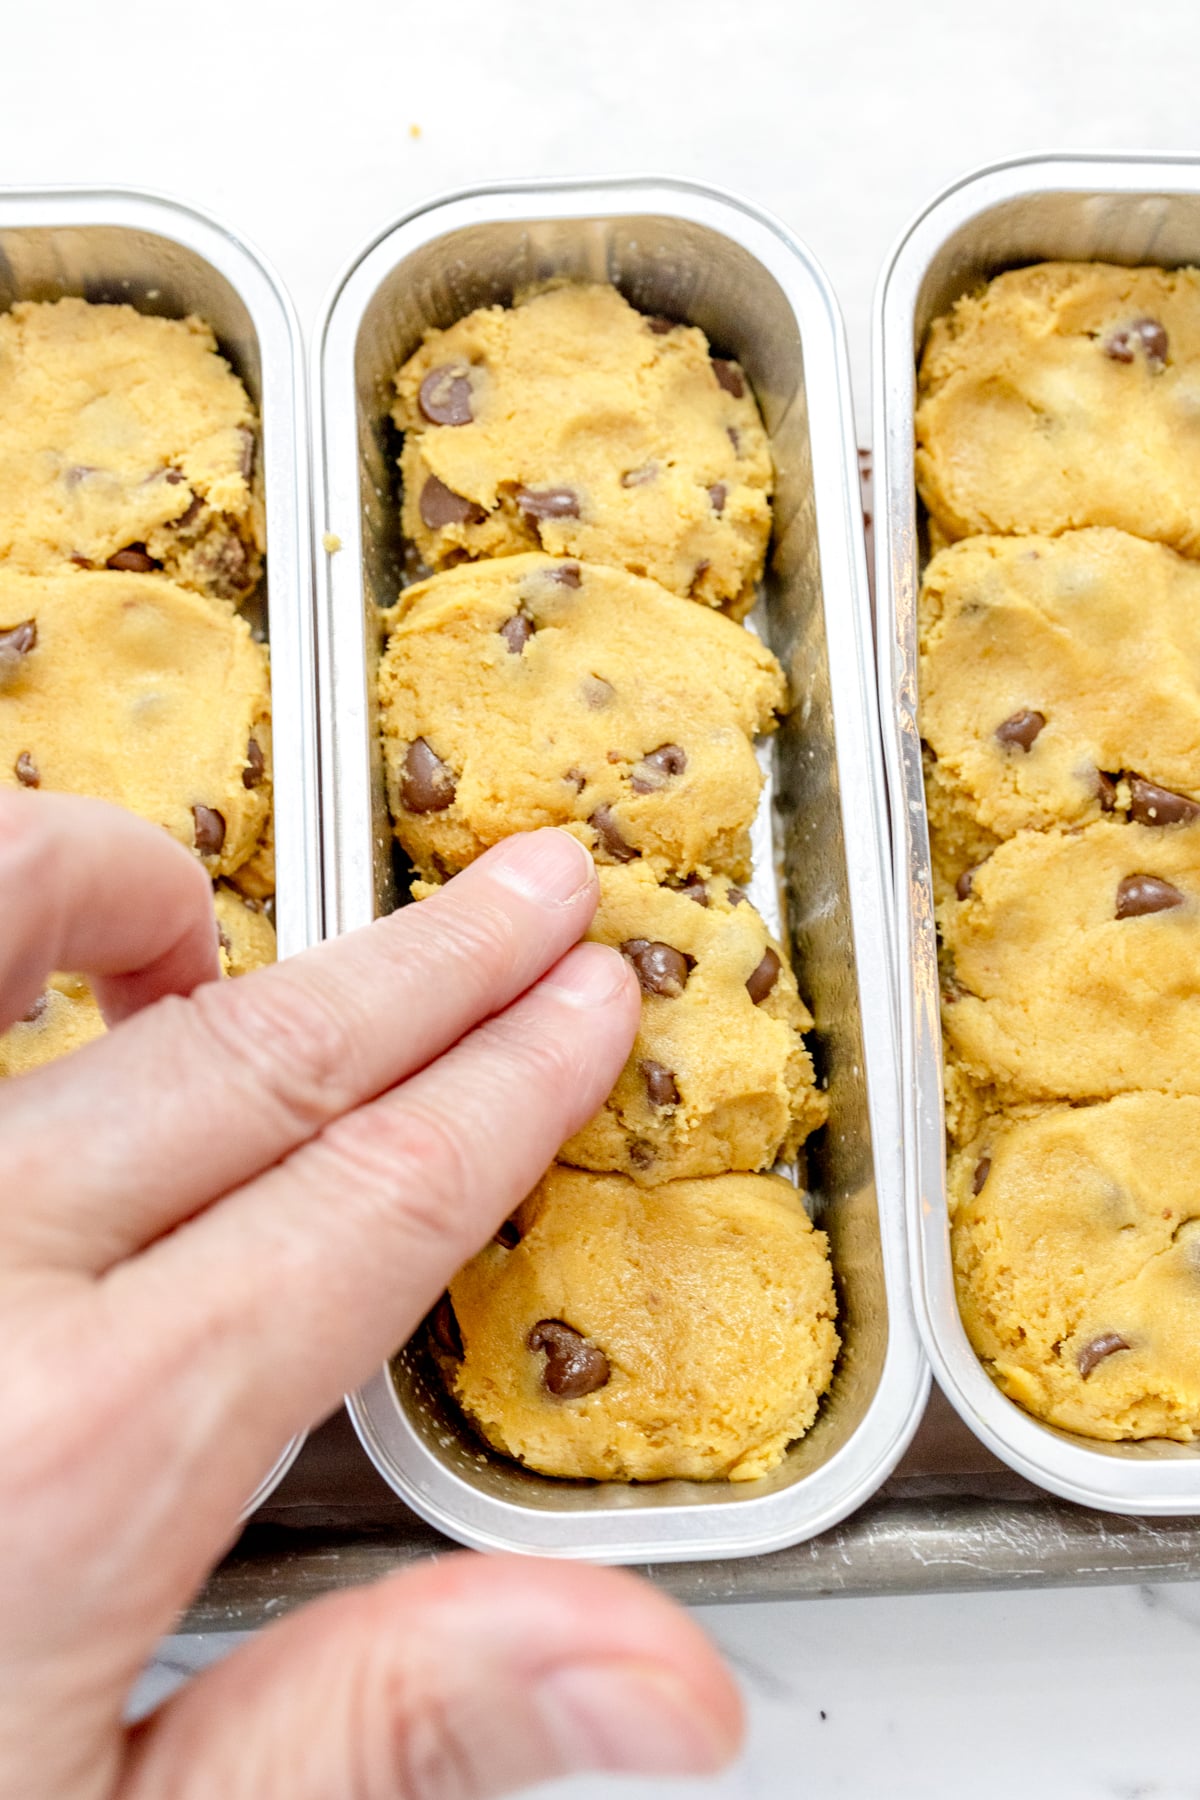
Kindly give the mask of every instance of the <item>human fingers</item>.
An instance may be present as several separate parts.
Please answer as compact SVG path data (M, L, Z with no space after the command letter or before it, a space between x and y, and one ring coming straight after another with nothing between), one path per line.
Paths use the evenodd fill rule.
M395 1091L334 1123L287 1161L111 1272L101 1287L106 1306L136 1341L157 1346L159 1395L173 1416L195 1421L190 1451L205 1467L204 1488L216 1516L252 1482L271 1449L337 1403L413 1331L455 1269L489 1237L537 1181L560 1145L604 1102L628 1053L641 1015L638 983L619 953L591 943L577 948L535 988Z
M41 1197L38 1211L53 1220L54 1257L97 1271L144 1244L219 1195L276 1163L334 1119L370 1100L437 1056L480 1019L501 1010L557 961L588 927L597 900L596 874L586 850L562 831L546 830L505 841L431 898L309 953L236 981L200 989L188 1003L158 1007L21 1085L20 1103L0 1088L0 1126L14 1180ZM46 1235L35 1216L0 1220L0 1231L48 1253ZM66 1162L57 1150L65 1131L89 1145L86 1163ZM126 1105L130 1094L151 1097L154 1104Z
M47 974L56 969L87 974L106 1016L114 1023L166 994L184 995L220 974L211 887L202 866L165 832L119 807L72 796L0 789L0 902L4 910L4 930L0 937L0 1030L26 1015L42 991Z
M365 1589L344 1593L306 1608L191 1683L135 1734L117 1800L293 1800L478 1800L583 1770L669 1775L704 1774L722 1768L736 1753L744 1727L738 1691L704 1634L682 1610L627 1573L563 1563L454 1555Z

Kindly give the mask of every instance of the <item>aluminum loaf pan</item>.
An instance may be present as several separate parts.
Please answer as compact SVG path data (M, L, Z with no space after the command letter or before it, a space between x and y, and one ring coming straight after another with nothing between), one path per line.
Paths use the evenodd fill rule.
M965 1422L1007 1464L1060 1496L1109 1511L1162 1515L1200 1512L1200 1449L1164 1441L1107 1444L1041 1424L999 1392L970 1348L956 1305L948 1226L937 947L918 724L917 604L922 544L914 479L915 362L930 323L964 293L1007 267L1047 259L1102 260L1125 264L1200 265L1200 162L1132 157L1053 157L1014 161L968 176L934 200L905 232L880 277L874 324L874 418L877 606L881 705L894 834L907 1225L918 1323L937 1378Z
M291 302L270 267L229 230L202 213L168 199L132 190L50 188L42 190L0 190L0 311L17 301L79 296L95 302L125 302L146 313L175 317L196 313L212 326L222 351L245 384L260 414L268 557L260 624L270 641L277 880L276 921L281 958L320 941L321 921L314 649L305 394L299 332ZM247 1512L265 1500L293 1461L303 1439L297 1438L284 1450L253 1495Z
M335 286L316 336L314 386L318 416L317 530L335 534L343 548L318 562L328 929L340 932L366 923L397 902L373 702L380 633L376 610L396 597L401 561L391 410L393 373L430 325L446 326L478 305L509 301L517 287L553 276L614 282L637 307L699 324L716 347L744 364L763 408L777 463L776 538L763 627L790 675L794 707L774 743L775 819L756 835L759 901L782 872L800 985L814 1011L832 1118L808 1157L814 1210L830 1236L840 1295L843 1354L815 1427L769 1478L746 1486L675 1481L642 1486L546 1480L486 1451L464 1427L413 1353L400 1356L347 1402L365 1448L392 1487L425 1519L467 1544L615 1561L715 1558L754 1554L807 1538L840 1520L879 1487L917 1426L929 1381L909 1313L899 1192L898 1121L885 830L854 432L843 330L828 284L805 250L775 221L721 193L663 180L498 187L444 199L408 217L373 241Z

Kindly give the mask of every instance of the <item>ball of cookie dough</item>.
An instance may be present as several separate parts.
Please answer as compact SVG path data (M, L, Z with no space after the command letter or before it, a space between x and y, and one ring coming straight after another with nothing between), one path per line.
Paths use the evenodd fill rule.
M942 552L928 566L920 598L920 693L930 825L940 895L947 892L1000 840L1023 828L1082 824L1108 813L1162 824L1200 815L1200 567L1162 547L1113 530L1081 530L1055 538L974 538Z
M243 619L159 575L107 572L35 577L0 567L0 783L108 799L160 825L197 855L214 876L233 872L253 855L266 828L270 810L270 691L268 659Z
M253 591L261 571L262 503L254 483L257 423L246 389L218 352L212 332L201 320L145 317L126 305L100 305L68 297L53 303L20 302L0 317L0 560L27 571L112 567L135 573L161 567L178 583L225 600L237 601Z
M835 1300L825 1235L813 1229L796 1190L776 1176L727 1175L642 1189L625 1177L552 1168L501 1233L453 1279L432 1343L450 1389L469 1418L493 1447L546 1475L604 1480L755 1479L779 1464L789 1443L809 1429L831 1377L838 1344Z
M276 936L274 927L262 903L245 895L222 881L215 886L214 901L221 967L224 974L236 977L276 961Z
M961 1316L972 1346L1002 1390L1041 1420L1090 1437L1109 1440L1158 1437L1192 1441L1200 1426L1200 1099L1144 1092L1088 1107L1055 1106L1029 1117L995 1119L972 1145L952 1158L949 1171L954 1265Z
M658 885L645 865L599 868L600 903L587 938L622 949L638 975L643 995L641 1022L632 1053L603 1109L562 1147L560 1159L587 1169L621 1171L644 1183L764 1168L795 1155L799 1143L826 1118L827 1101L814 1085L813 1065L800 1033L813 1026L781 949L741 891L722 877L693 878L676 888Z
M943 1026L948 1055L1003 1105L1029 1100L1102 1098L1140 1087L1171 1093L1200 1093L1200 823L1158 827L1103 820L1075 834L1020 832L975 870L966 899L949 901L940 912L948 983L943 1004Z
M432 879L462 868L491 844L514 832L549 825L565 826L603 861L621 864L640 857L661 875L709 866L740 876L749 869L749 828L762 784L752 734L771 729L786 692L775 657L749 632L624 571L532 554L461 566L407 590L390 616L391 633L378 675L383 751L395 832L422 874Z
M754 398L738 364L712 357L702 331L636 312L612 286L556 286L509 307L481 308L447 330L433 330L396 376L395 421L406 433L402 457L404 530L433 569L461 559L507 555L535 549L629 569L740 618L753 602L770 532L771 453Z
M916 470L921 495L946 539L990 532L1059 532L1075 526L1113 526L1195 556L1200 546L1200 272L1081 263L1045 263L1000 274L982 292L966 296L932 326L920 367Z

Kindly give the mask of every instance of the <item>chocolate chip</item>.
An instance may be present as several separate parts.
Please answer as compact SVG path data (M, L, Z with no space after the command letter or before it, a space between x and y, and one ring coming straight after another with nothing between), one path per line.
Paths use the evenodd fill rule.
M922 754L925 759L932 765L936 765L938 761L937 751L923 737L920 741Z
M594 675L586 678L581 685L582 692L588 706L594 710L602 710L610 704L615 694L614 686L603 678Z
M1045 715L1035 710L1022 710L1010 716L995 729L995 736L1006 747L1020 748L1024 753L1029 751L1046 723Z
M1103 771L1097 770L1096 775L1097 793L1102 813L1111 813L1115 808L1117 797L1117 788L1115 780Z
M681 747L675 744L666 744L647 754L635 768L631 778L631 786L634 792L643 794L659 790L666 785L668 780L683 773L687 765L687 756Z
M21 751L16 759L14 769L18 782L23 786L30 788L37 788L40 784L40 772L31 754L27 751Z
M726 897L728 904L732 907L736 907L746 902L747 896L741 888L732 884L727 889Z
M781 963L778 955L773 949L768 948L761 960L744 984L753 1003L758 1006L768 997L775 985L781 969Z
M230 938L222 926L218 922L217 929L217 939L219 947L225 952L227 956L231 956L233 947Z
M1168 348L1168 336L1160 321L1147 317L1142 317L1112 333L1104 342L1104 353L1113 360L1128 364L1134 362L1137 349L1142 350L1151 369L1158 373L1165 366Z
M628 1158L631 1165L635 1168L642 1170L648 1169L654 1162L654 1154L651 1146L641 1140L634 1139L630 1141L628 1149Z
M214 855L220 852L225 841L226 823L224 816L218 811L203 805L194 805L192 809L194 824L194 840L196 849L203 855Z
M578 792L582 792L587 783L587 778L584 772L576 767L572 767L566 772L564 779L572 784Z
M985 1156L978 1161L973 1175L972 1186L973 1195L978 1196L986 1182L990 1173L991 1165L991 1160L989 1156Z
M143 573L159 569L163 566L149 555L144 543L133 543L117 551L107 559L106 566L112 570Z
M711 365L717 381L720 387L736 398L742 398L745 392L745 383L742 371L736 362L715 358L711 358Z
M204 509L204 499L198 494L194 493L185 511L177 518L170 523L173 530L183 530L194 524Z
M478 524L486 517L484 510L470 500L456 493L432 473L427 478L421 491L419 505L420 518L429 530L437 530L453 524Z
M726 429L729 440L736 455L740 456L741 448L741 444L740 435L736 428L729 426Z
M621 478L621 485L627 489L647 484L656 478L658 471L658 463L650 462L639 467L625 472Z
M649 315L647 319L647 323L652 333L656 335L665 335L674 329L675 321L660 315Z
M1108 1332L1100 1335L1082 1347L1077 1355L1077 1364L1081 1378L1086 1380L1098 1364L1114 1353L1131 1348L1129 1343L1117 1332Z
M632 861L639 855L638 851L626 842L621 833L611 807L606 804L596 809L587 821L596 832L600 845L614 862L625 863Z
M69 559L72 564L78 567L86 569L90 569L93 565L88 558L77 552L71 552Z
M544 1387L557 1398L570 1399L581 1397L603 1388L609 1381L611 1372L607 1357L573 1328L556 1319L541 1320L532 1328L527 1339L528 1347L535 1352L544 1352L547 1360L542 1377Z
M460 1329L449 1293L444 1293L428 1316L428 1326L435 1343L443 1353L454 1360L461 1361L465 1352Z
M1185 895L1171 884L1157 877L1135 873L1122 879L1117 888L1115 916L1117 920L1148 915L1175 908L1185 903Z
M250 567L249 553L240 538L228 530L214 533L204 541L197 555L197 564L205 575L214 593L223 598L236 600L245 588Z
M256 455L256 438L254 430L246 424L238 427L241 438L240 472L244 481L249 482L253 474Z
M700 585L711 566L709 559L703 559L696 565L689 591L689 597L695 597Z
M671 884L673 889L706 909L709 904L709 897L707 883L697 875L693 874L680 883Z
M727 496L727 488L725 483L716 483L707 490L714 511L719 515L723 513Z
M166 467L162 472L162 478L170 485L178 485L184 482L184 474L179 469L172 467Z
M533 621L528 615L518 611L509 618L498 628L507 645L509 654L520 656L526 644L535 633L536 628Z
M573 589L577 589L581 587L582 575L580 565L574 562L564 562L554 569L548 572L548 579L560 585Z
M443 811L452 804L456 793L456 784L450 770L422 736L409 745L402 769L400 787L402 804L410 813L421 814Z
M27 1012L22 1017L21 1022L29 1024L36 1022L46 1010L49 1002L49 995L44 991L35 998Z
M435 425L457 427L473 422L472 393L469 377L460 366L446 365L433 369L421 382L418 397L419 408L426 420Z
M960 873L955 885L956 896L961 901L965 901L971 893L973 884L973 877L978 865L971 865Z
M696 960L665 942L636 938L622 942L620 949L637 974L641 988L646 994L667 998L678 998L683 992Z
M265 772L265 759L258 743L254 738L250 738L247 747L247 767L243 770L242 779L244 787L249 790L257 788L262 782Z
M521 1233L515 1219L511 1217L502 1222L495 1234L495 1241L506 1249L513 1249L521 1242Z
M515 498L519 510L528 521L543 521L579 517L580 509L578 496L572 489L564 488L532 489L522 486L516 490Z
M639 1060L639 1070L643 1077L650 1103L657 1108L679 1104L680 1097L674 1073L664 1065L652 1059Z
M1200 804L1180 794L1148 781L1135 773L1129 776L1130 790L1130 816L1133 821L1146 826L1166 826L1189 821L1200 815Z
M0 628L0 658L15 663L33 650L37 643L37 628L36 619L30 619L10 628Z

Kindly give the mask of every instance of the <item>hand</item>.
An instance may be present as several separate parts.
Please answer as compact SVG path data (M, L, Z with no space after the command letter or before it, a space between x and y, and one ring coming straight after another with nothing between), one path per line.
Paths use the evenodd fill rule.
M581 1768L699 1773L724 1763L740 1736L738 1696L705 1639L684 1614L625 1573L565 1564L456 1555L306 1608L191 1684L131 1734L120 1723L123 1703L146 1658L236 1533L239 1510L284 1441L331 1409L413 1330L455 1268L487 1239L610 1089L637 1029L638 987L618 953L578 942L597 904L591 859L567 834L548 830L499 845L430 900L301 957L232 982L219 982L210 887L197 863L157 829L99 803L17 792L0 794L0 1030L25 1014L53 967L87 972L114 1031L59 1063L0 1086L0 1325L0 1792L32 1800L465 1800Z

